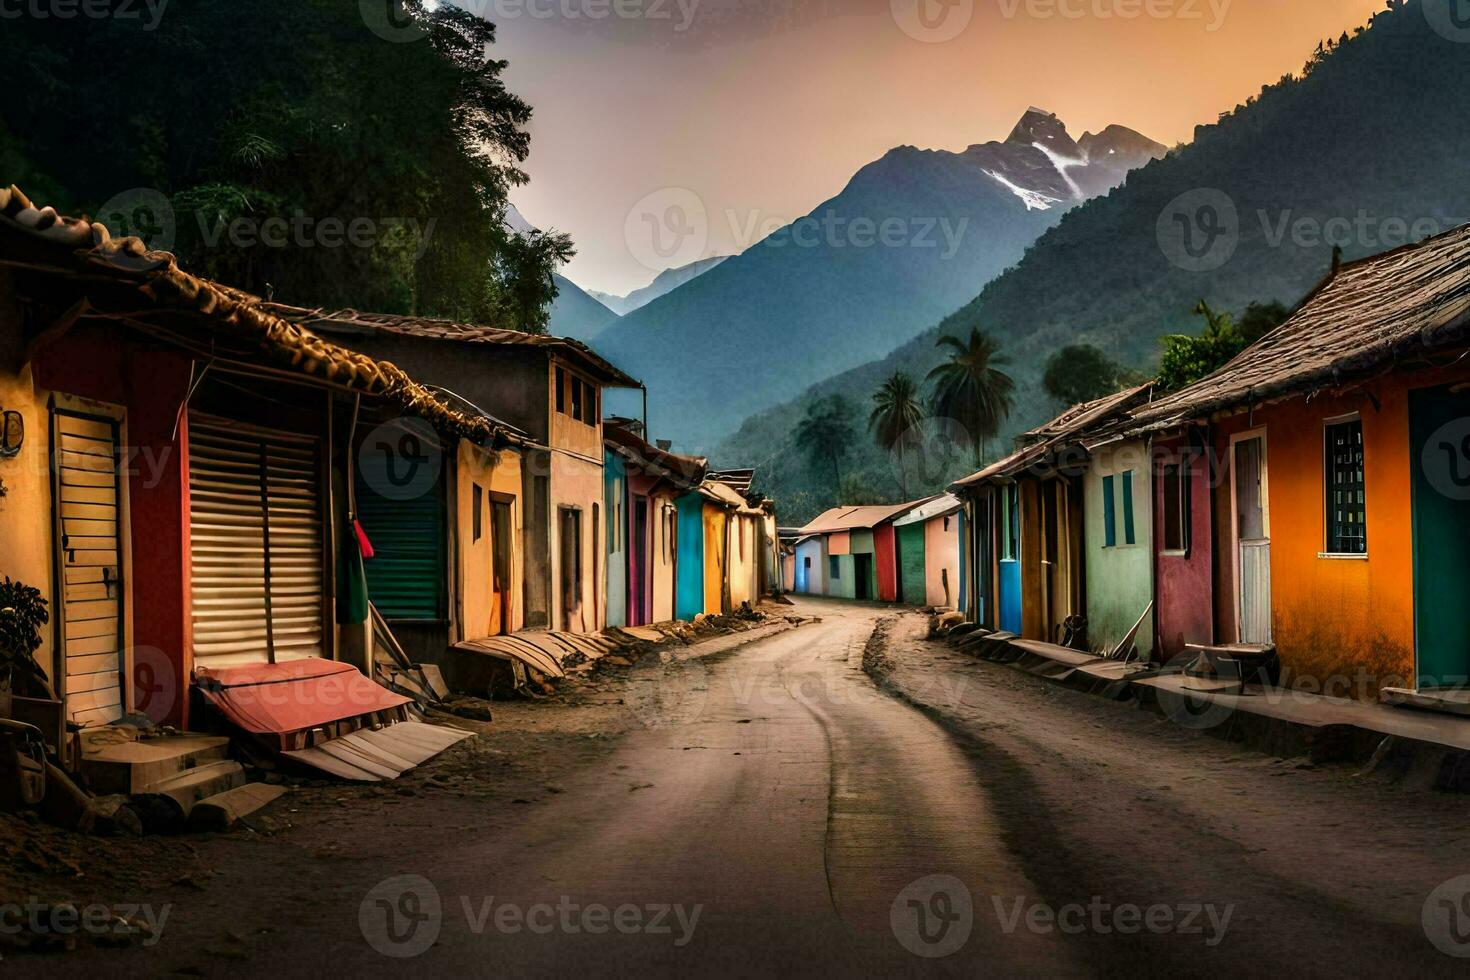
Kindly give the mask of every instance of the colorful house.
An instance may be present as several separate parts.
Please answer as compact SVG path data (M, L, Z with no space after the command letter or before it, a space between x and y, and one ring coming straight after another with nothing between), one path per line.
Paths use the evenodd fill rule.
M676 573L676 618L691 621L706 612L705 526L704 521L705 497L696 490L678 496L675 501L677 522L676 532L677 550Z
M703 483L708 463L702 458L679 455L644 440L640 422L619 418L604 419L604 438L608 456L608 514L616 509L625 515L617 533L609 528L608 595L610 625L642 625L675 619L678 603L680 539L678 497ZM616 553L612 550L613 541L626 542ZM622 594L621 604L614 596Z
M897 540L893 521L923 502L919 501L897 505L841 506L830 509L799 530L801 537L797 546L798 583L805 581L807 594L823 594L847 599L897 601L899 590ZM813 575L813 568L820 568L821 575Z
M524 560L518 620L524 627L595 633L606 625L607 589L605 452L601 412L603 393L609 387L638 388L639 383L578 341L434 318L296 309L277 305L271 308L288 321L333 338L357 350L401 366L433 385L440 397L469 411L499 420L526 438L518 500ZM431 660L447 611L426 623L413 616L388 619L410 650ZM430 534L428 515L420 523L421 533Z
M465 439L489 454L518 450L519 437L484 418L450 406L395 366L334 344L292 322L258 299L189 274L167 253L148 251L139 239L111 240L105 227L35 208L15 189L0 191L0 406L17 421L5 429L17 459L0 460L0 572L40 587L54 614L39 655L71 722L84 726L105 725L131 709L173 725L187 725L199 704L208 703L279 748L304 748L366 723L378 727L407 701L374 685L353 667L370 669L366 597L356 528L349 522L359 462L366 462L358 427L422 435L413 457L419 468L391 472L406 485L437 478L435 455ZM282 709L247 721L233 693L239 683L280 685ZM316 695L318 684L338 685L332 701ZM390 471L368 469L370 482Z
M944 494L927 502L893 521L897 542L900 600L905 604L962 610L966 604L966 588L963 503L952 494Z
M1409 687L1425 691L1464 685L1470 674L1470 622L1463 614L1470 567L1470 371L1461 360L1470 340L1470 228L1464 227L1424 242L1338 267L1283 324L1214 374L1135 413L1139 429L1192 456L1202 448L1212 455L1213 641L1276 646L1285 683L1356 696ZM1160 605L1159 628L1166 645L1206 640L1205 624L1177 596ZM1204 501L1194 483L1205 471L1193 459L1187 471L1170 470L1164 500ZM1182 557L1200 564L1201 521L1179 507L1170 516L1191 529ZM1202 569L1194 566L1179 587L1197 597L1204 591Z
M1153 470L1149 442L1145 439L1106 438L1101 444L1089 446L1087 468L1082 477L1084 505L1085 612L1087 619L1087 643L1093 651L1114 652L1127 642L1143 663L1151 661L1154 633L1151 608L1154 601L1154 566L1155 562L1152 479Z

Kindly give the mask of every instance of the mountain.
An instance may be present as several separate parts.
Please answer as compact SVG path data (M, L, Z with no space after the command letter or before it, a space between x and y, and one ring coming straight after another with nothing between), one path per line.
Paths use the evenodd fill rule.
M753 412L782 401L831 372L859 365L894 348L974 296L983 284L1020 259L1026 247L1073 206L1123 180L1129 170L1163 154L1164 147L1118 126L1075 143L1055 115L1031 108L1005 141L974 145L959 153L900 146L859 170L837 196L722 263L609 325L596 339L599 351L648 385L651 429L689 452L705 449Z
M941 359L934 340L978 326L999 337L1017 385L1017 403L1004 436L1023 431L1058 411L1038 383L1047 357L1067 342L1090 342L1138 370L1156 366L1161 335L1200 330L1190 310L1203 298L1216 309L1237 312L1251 302L1276 300L1292 307L1330 270L1334 244L1350 259L1380 252L1470 221L1470 183L1455 179L1470 158L1470 117L1426 93L1450 91L1470 73L1470 44L1450 27L1444 0L1400 0L1361 32L1324 43L1299 75L1287 76L1196 132L1193 141L1130 176L1125 186L1073 210L1035 242L1018 264L988 284L977 297L886 357L836 371L795 399L754 416L712 454L716 465L768 463L766 491L816 507L831 491L819 473L810 473L791 441L794 425L813 398L840 392L860 406L883 379L899 368L920 379ZM886 488L888 465L863 435L847 468ZM1009 443L1004 438L990 448L993 457Z
M618 315L563 275L553 273L553 280L558 289L558 295L551 305L548 331L553 335L572 338L590 343L611 323L617 321Z
M717 266L729 256L713 256L660 272L649 284L622 296L595 291L588 291L589 295L620 316L624 316Z

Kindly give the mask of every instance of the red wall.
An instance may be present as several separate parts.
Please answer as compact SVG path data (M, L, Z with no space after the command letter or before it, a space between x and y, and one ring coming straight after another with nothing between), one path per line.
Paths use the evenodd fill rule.
M1155 476L1154 532L1156 571L1156 659L1166 663L1183 651L1185 643L1214 643L1213 540L1211 469L1208 448L1196 443L1193 454L1185 453L1191 444L1186 437L1156 440L1154 444ZM1190 542L1187 555L1163 554L1163 499L1162 464L1179 462L1187 457L1191 460Z
M896 557L896 534L893 526L890 522L874 529L875 562L878 588L878 597L881 601L894 602L898 601L898 591Z
M177 439L172 432L189 384L191 357L170 349L150 349L129 336L102 326L80 326L39 351L33 364L39 387L121 406L127 411L123 463L127 470L131 544L131 567L125 570L126 615L131 616L133 687L128 694L134 707L159 722L181 726L187 723L189 606L187 595L188 515L187 482L187 439L181 422Z

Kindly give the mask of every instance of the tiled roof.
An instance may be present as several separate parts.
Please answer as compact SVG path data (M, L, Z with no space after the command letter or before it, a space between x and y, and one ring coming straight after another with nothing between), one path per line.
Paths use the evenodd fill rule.
M285 320L307 326L316 331L347 336L359 336L381 332L428 339L507 347L533 347L547 349L566 356L594 374L605 384L615 387L640 387L641 383L613 365L585 344L570 338L532 334L509 329L470 324L439 318L362 312L351 309L334 310L308 309L280 304L268 304L271 311Z
M208 348L214 336L243 342L247 348L286 369L383 398L403 410L424 417L442 430L483 443L520 441L515 434L499 428L487 418L456 411L394 365L327 341L303 326L274 315L258 296L184 272L170 252L152 251L137 237L114 239L102 223L62 216L50 207L36 208L18 188L0 189L0 263L11 265L24 275L64 280L81 298L76 308L78 315L111 319L190 348Z
M1305 300L1292 316L1213 374L1134 413L1138 431L1162 429L1221 410L1371 376L1405 358L1464 347L1470 340L1470 228L1469 224L1425 241L1343 265Z
M676 454L649 443L627 427L616 424L611 420L604 420L603 430L604 440L608 446L633 464L646 475L666 479L680 487L696 487L705 480L709 463L705 458Z
M799 530L802 535L872 528L927 502L930 498L896 505L874 505L837 507L828 510Z

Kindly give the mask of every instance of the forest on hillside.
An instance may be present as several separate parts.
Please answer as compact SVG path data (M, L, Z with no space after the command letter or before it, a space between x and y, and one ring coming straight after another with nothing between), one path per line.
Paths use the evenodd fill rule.
M787 503L783 521L798 521L833 503L894 499L899 492L892 456L869 438L855 440L844 470L845 486L834 486L829 467L811 464L795 445L795 431L809 404L839 393L852 405L852 424L863 432L873 393L898 370L920 379L944 359L935 340L980 329L996 339L1016 385L1014 404L986 458L1006 452L1014 436L1052 417L1060 407L1040 382L1049 357L1068 344L1088 343L1135 373L1155 372L1166 335L1200 332L1206 322L1193 314L1200 302L1239 316L1250 303L1275 301L1291 308L1330 270L1335 245L1348 260L1390 249L1470 221L1470 184L1460 178L1470 157L1470 123L1456 94L1470 71L1470 45L1449 39L1426 6L1449 0L1393 0L1368 25L1321 42L1299 72L1267 83L1259 94L1197 129L1194 140L1130 175L1124 186L1073 210L1029 248L1021 262L986 285L975 299L894 353L814 386L792 402L752 417L713 454L720 464L762 467L762 489ZM1166 233L1176 215L1194 222L1200 200L1212 206L1226 233L1214 255L1199 263L1173 249ZM967 453L937 447L915 494L936 491L971 466Z

